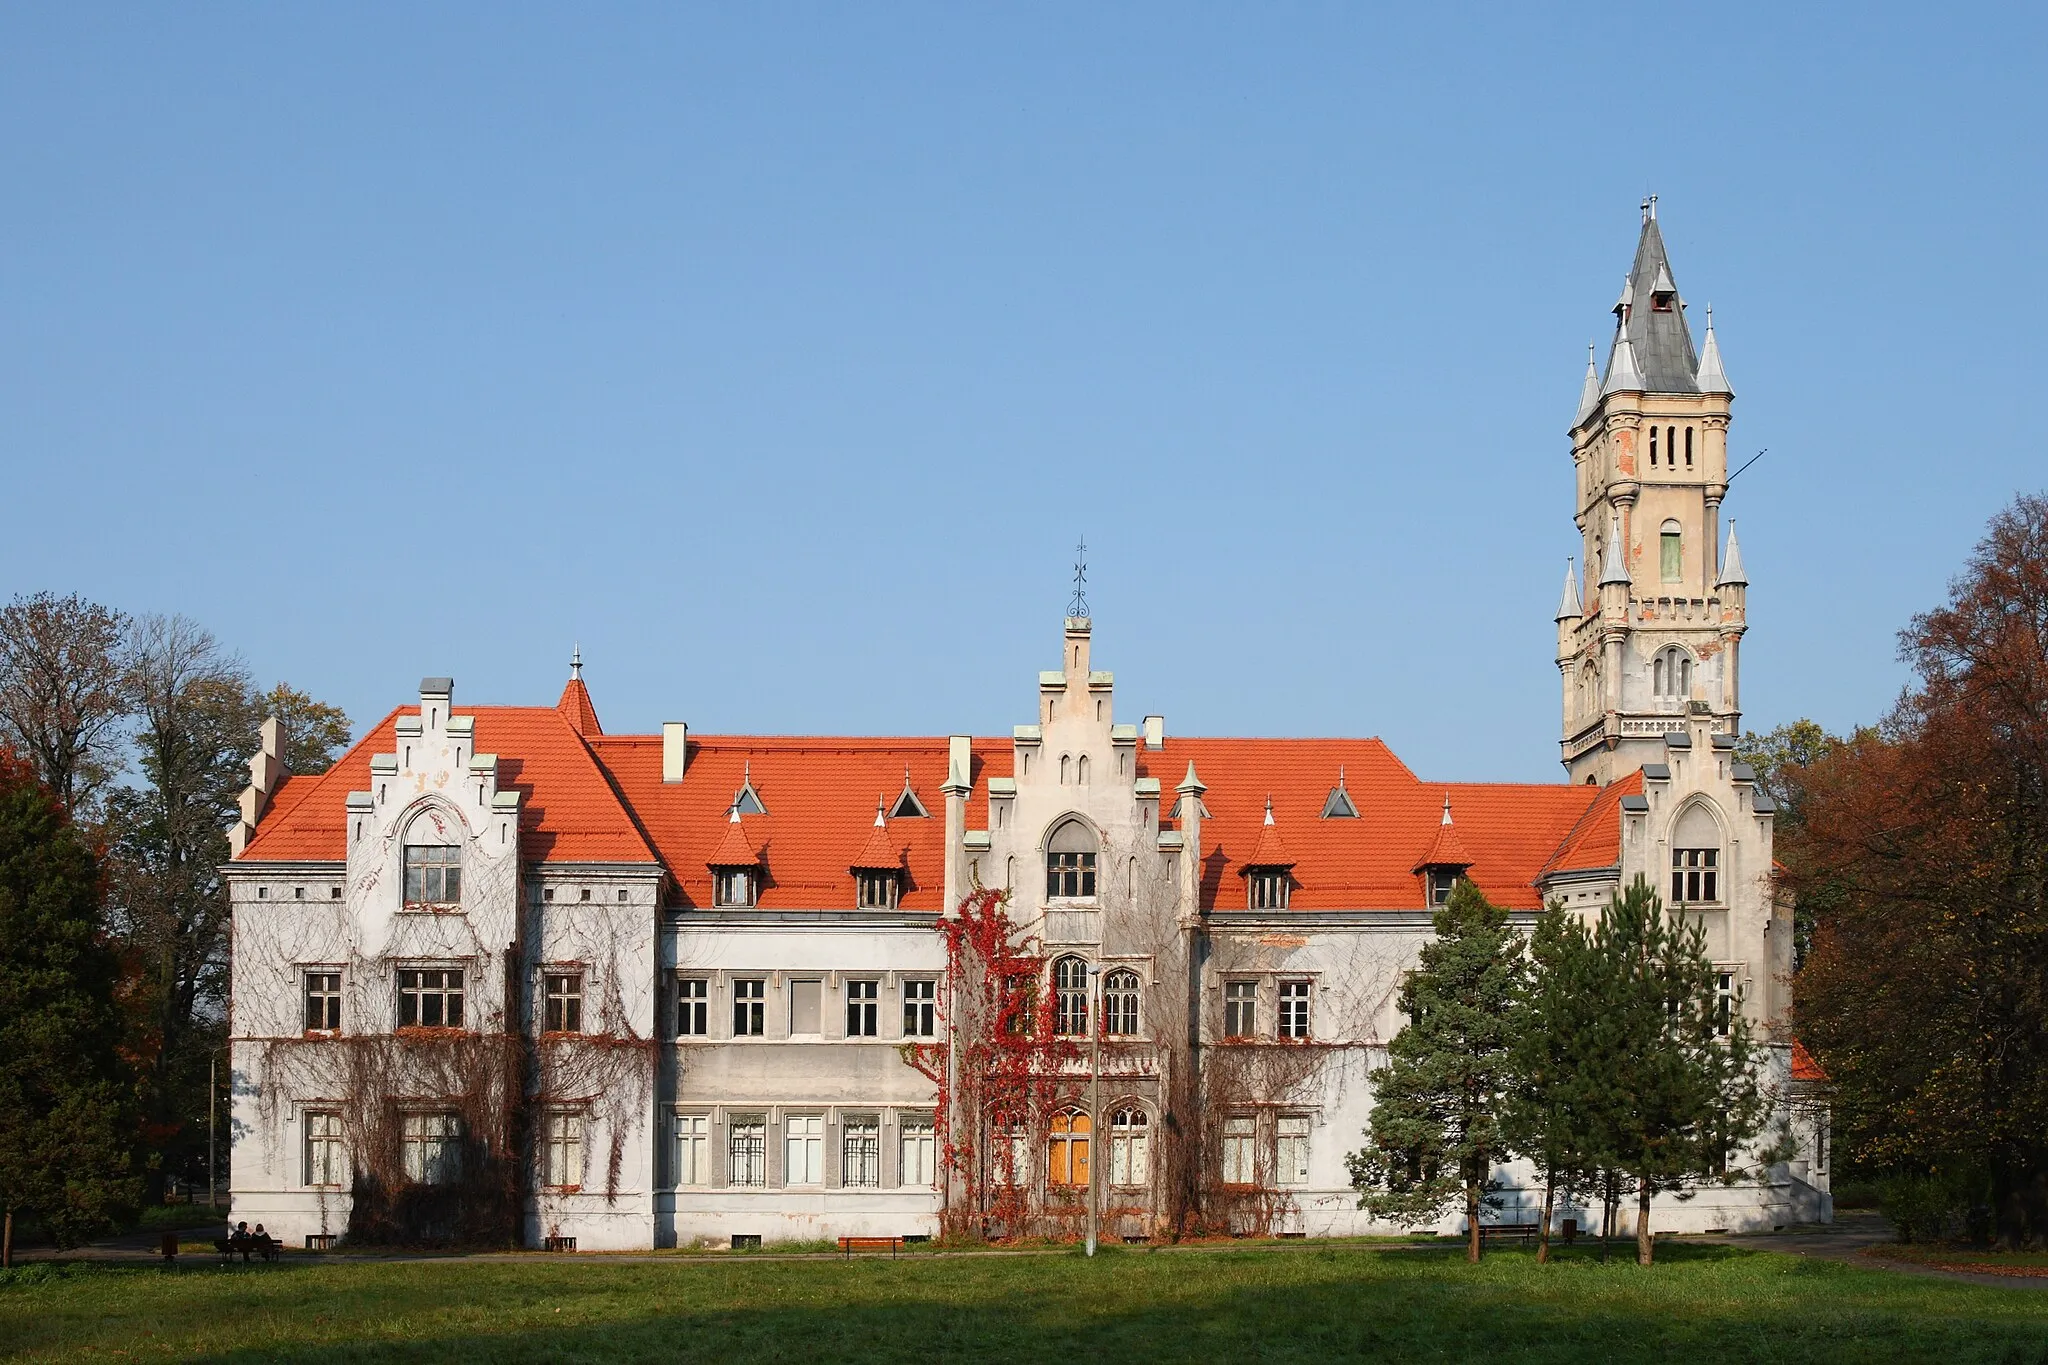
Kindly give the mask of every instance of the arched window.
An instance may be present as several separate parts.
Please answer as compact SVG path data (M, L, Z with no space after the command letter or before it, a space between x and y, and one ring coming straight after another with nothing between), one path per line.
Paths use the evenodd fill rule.
M1090 777L1090 761L1088 755L1081 755L1077 761L1077 779L1079 784L1085 785L1089 783Z
M1690 426L1685 428L1684 439L1684 463L1687 468L1691 468L1693 464L1693 448L1694 428Z
M1676 519L1667 519L1662 524L1660 537L1661 567L1662 580L1666 582L1679 582L1683 572L1682 537L1682 526Z
M1068 755L1063 754L1060 758L1059 780L1062 785L1068 784L1069 779L1070 759Z
M1048 1139L1048 1184L1059 1186L1086 1186L1089 1180L1090 1142L1092 1126L1089 1116L1077 1110L1062 1110L1053 1116Z
M1695 803L1684 812L1674 826L1671 839L1672 857L1671 901L1675 904L1714 904L1720 900L1718 882L1721 835L1719 826L1706 806Z
M1109 973L1104 980L1104 1033L1116 1036L1136 1036L1139 1031L1139 1001L1140 985L1138 975L1129 969L1119 969Z
M1049 899L1093 899L1096 895L1097 843L1092 831L1082 820L1070 819L1056 829L1047 845L1047 895Z
M1682 702L1691 696L1693 663L1689 653L1682 646L1672 645L1659 652L1653 661L1653 692L1660 702Z
M1110 1183L1117 1186L1143 1186L1149 1182L1149 1123L1147 1114L1141 1109L1129 1108L1116 1111L1112 1117L1112 1137Z
M1054 1030L1057 1035L1069 1037L1083 1036L1087 1033L1089 1016L1088 969L1082 958L1066 955L1054 962L1053 977L1055 996Z
M1659 441L1658 428L1653 425L1649 430L1649 452L1650 464L1653 468L1657 466L1659 461Z
M404 885L405 902L410 905L459 905L461 900L461 829L455 817L440 809L429 807L409 821L403 837Z

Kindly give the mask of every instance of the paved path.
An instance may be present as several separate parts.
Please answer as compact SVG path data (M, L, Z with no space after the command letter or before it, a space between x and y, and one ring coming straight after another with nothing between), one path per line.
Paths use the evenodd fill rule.
M2048 1291L2048 1276L2021 1276L1943 1269L1907 1260L1863 1254L1868 1248L1895 1243L1894 1230L1879 1214L1858 1210L1839 1213L1834 1224L1802 1226L1775 1233L1706 1236L1684 1240L1708 1241L1840 1262L1857 1266L1931 1278Z

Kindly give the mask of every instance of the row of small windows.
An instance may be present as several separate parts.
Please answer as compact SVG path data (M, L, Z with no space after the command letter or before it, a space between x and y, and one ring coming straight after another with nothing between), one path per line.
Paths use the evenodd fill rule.
M1678 468L1680 443L1679 429L1672 425L1661 428L1663 434L1662 467ZM1683 429L1683 467L1690 469L1694 464L1694 427L1688 426ZM1652 469L1660 466L1659 428L1653 424L1649 429L1649 461Z
M745 977L732 980L732 1037L765 1037L768 1033L768 979ZM851 979L845 982L845 1037L880 1037L881 1014L880 981L872 979ZM700 977L684 977L677 982L675 1032L678 1037L711 1037L710 980ZM901 1037L926 1038L936 1036L937 982L925 979L902 982ZM788 1029L793 1036L820 1035L822 980L793 980L787 985Z

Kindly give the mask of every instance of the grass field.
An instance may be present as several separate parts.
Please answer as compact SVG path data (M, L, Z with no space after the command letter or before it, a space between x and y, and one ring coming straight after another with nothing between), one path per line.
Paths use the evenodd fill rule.
M162 1269L106 1265L33 1267L0 1284L0 1354L17 1359L113 1359L537 1361L952 1360L989 1359L1238 1360L1775 1361L1985 1361L2048 1365L2048 1292L1964 1284L1719 1246L1662 1246L1657 1267L1599 1263L1583 1252L1542 1268L1524 1251L1493 1253L1475 1270L1448 1251L1313 1247L1168 1251L1109 1249L1094 1262L1070 1255L836 1260L441 1260Z

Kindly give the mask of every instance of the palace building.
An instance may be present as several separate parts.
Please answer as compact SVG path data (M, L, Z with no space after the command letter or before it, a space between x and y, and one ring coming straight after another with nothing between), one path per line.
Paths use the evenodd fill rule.
M553 706L462 705L449 678L429 678L323 775L283 772L274 724L253 764L226 874L233 903L233 1214L306 1246L356 1238L481 1240L580 1250L935 1233L968 1196L945 1144L999 1143L1007 1231L1076 1232L1092 1173L1107 1238L1157 1238L1177 1226L1313 1235L1381 1231L1358 1208L1344 1158L1363 1144L1374 1069L1402 1022L1395 999L1452 884L1466 877L1528 927L1547 905L1589 916L1639 874L1704 925L1727 1006L1753 1021L1794 1155L1754 1180L1655 1203L1657 1229L1754 1228L1829 1217L1826 1118L1811 1068L1787 1032L1792 923L1772 881L1772 804L1734 754L1747 583L1733 532L1721 533L1731 395L1710 317L1698 349L1649 204L1604 371L1590 360L1570 439L1584 578L1568 572L1557 617L1565 782L1516 784L1426 782L1377 739L1237 739L1175 735L1158 715L1119 719L1115 675L1096 666L1085 606L1062 621L1057 657L1007 736L809 737L605 733L579 663ZM1079 1046L1046 1063L1041 1104L977 1135L945 1107L963 1061L943 921L979 888L1004 889L1042 1030L1101 1048L1093 1087ZM1505 1217L1532 1216L1541 1191L1510 1164Z

